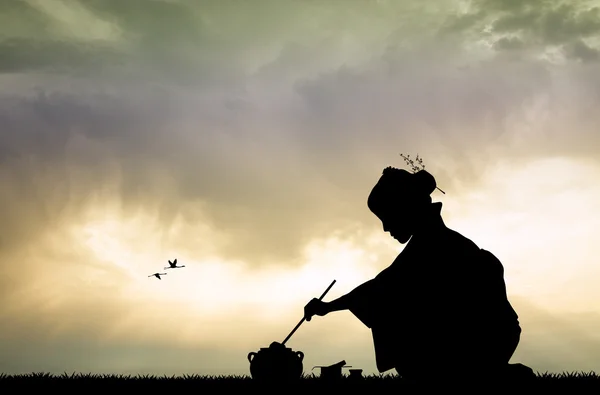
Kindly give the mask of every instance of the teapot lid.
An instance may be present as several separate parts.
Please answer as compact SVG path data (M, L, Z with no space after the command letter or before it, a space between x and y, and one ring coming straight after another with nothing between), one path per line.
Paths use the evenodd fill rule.
M271 349L291 349L278 342L275 341L271 343L269 347Z

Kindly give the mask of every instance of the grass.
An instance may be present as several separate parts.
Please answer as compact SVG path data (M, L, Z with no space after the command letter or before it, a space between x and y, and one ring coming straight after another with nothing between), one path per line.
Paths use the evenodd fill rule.
M41 388L45 390L65 390L69 389L102 390L112 389L125 390L146 390L158 391L165 389L170 391L201 390L248 390L257 384L247 375L229 376L206 376L198 375L164 376L140 375L135 376L125 375L112 375L76 373L56 375L45 373L31 373L20 375L0 374L0 385L4 385L8 388L19 388L22 392L30 387ZM600 394L600 375L593 372L586 373L582 372L553 374L547 373L537 374L536 380L528 385L528 390L558 391L562 393L584 390ZM402 379L395 375L368 375L358 382L346 377L335 383L336 389L351 389L355 391L362 388L369 391L406 388ZM308 389L312 391L330 388L332 384L323 382L318 376L306 375L297 383L292 386L296 389ZM436 382L435 377L432 373L431 382L435 385L444 385Z

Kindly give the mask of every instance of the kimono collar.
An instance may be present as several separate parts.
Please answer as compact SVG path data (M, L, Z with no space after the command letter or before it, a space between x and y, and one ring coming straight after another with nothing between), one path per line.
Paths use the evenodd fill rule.
M442 204L441 202L437 202L431 204L426 210L421 219L420 224L414 235L419 239L421 235L425 236L437 233L438 232L447 229L445 224L441 215Z

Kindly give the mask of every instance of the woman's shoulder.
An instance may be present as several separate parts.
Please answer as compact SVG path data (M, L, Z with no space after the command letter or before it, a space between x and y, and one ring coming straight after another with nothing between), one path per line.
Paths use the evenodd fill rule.
M461 233L457 231L450 228L445 228L443 234L443 238L445 242L457 248L466 250L476 252L480 249L478 245L471 239L465 236Z
M470 264L467 266L476 266L479 270L483 270L490 273L503 275L504 271L504 267L498 257L488 250L483 248L482 248L473 241L457 232L453 230L456 244L462 244L460 248L466 259Z
M474 262L478 265L485 263L487 267L492 267L496 270L503 272L503 267L501 261L491 252L482 248L471 239L454 230L448 229L447 232L446 243L450 246L449 248L457 255L462 256L465 260Z

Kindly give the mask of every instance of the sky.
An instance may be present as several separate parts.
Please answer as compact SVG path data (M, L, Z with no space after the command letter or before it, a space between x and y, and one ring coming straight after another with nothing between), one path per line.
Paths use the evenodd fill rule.
M337 280L324 300L339 297L386 268L404 247L392 239L366 207L367 196L386 166L407 168L400 154L420 157L445 194L435 190L432 199L443 203L442 215L447 225L493 253L503 262L508 293L524 330L513 360L541 372L600 371L600 242L600 135L596 127L600 122L600 4L591 1L565 2L552 0L392 1L258 0L254 1L98 0L9 0L0 5L0 372L78 372L138 374L249 374L248 353L285 338L303 316L303 306ZM305 354L304 371L343 360L367 374L377 373L371 334L349 311L342 311L303 323L286 345ZM163 271L169 258L186 268ZM161 281L148 275L168 271Z

